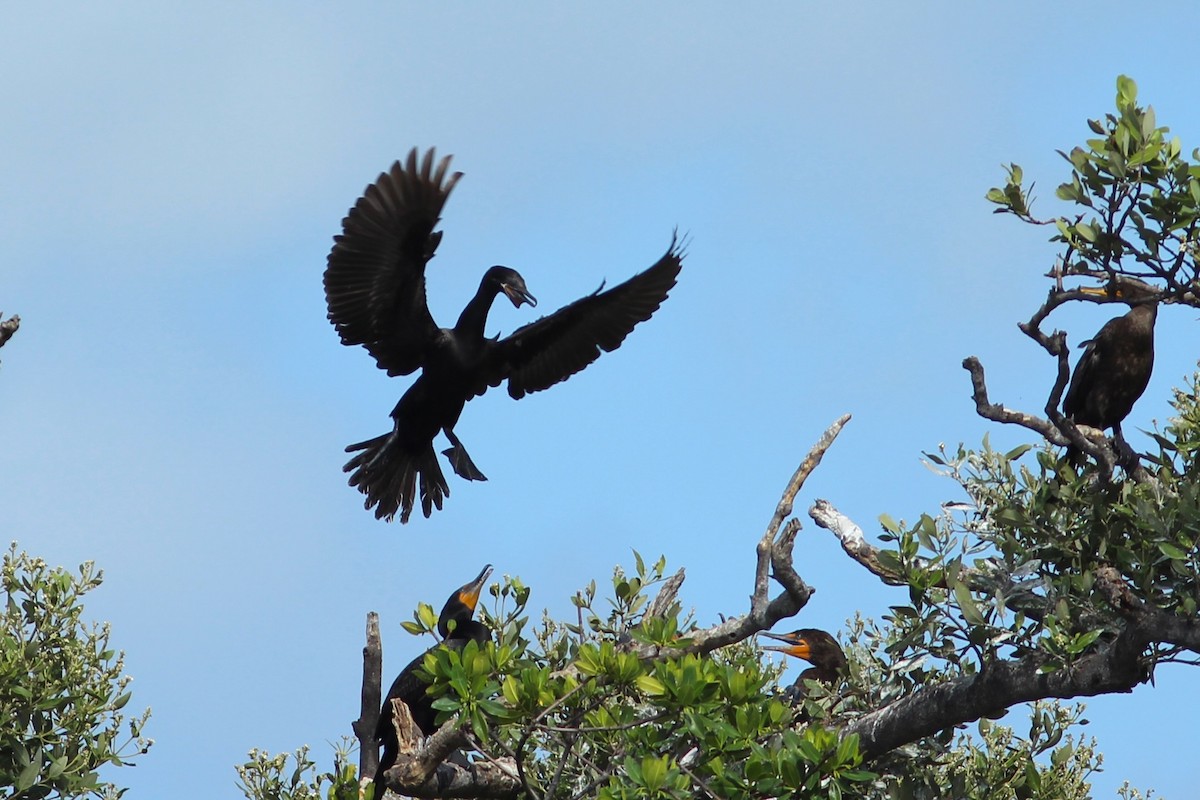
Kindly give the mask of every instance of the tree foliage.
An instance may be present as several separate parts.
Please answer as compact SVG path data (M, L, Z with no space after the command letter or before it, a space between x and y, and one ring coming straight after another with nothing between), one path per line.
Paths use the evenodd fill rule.
M904 593L880 620L852 619L842 637L850 669L840 685L807 684L802 703L786 703L778 683L780 668L757 649L751 636L802 610L812 591L792 567L791 550L801 522L792 516L792 501L847 417L835 423L798 469L755 552L757 568L750 612L704 627L677 600L684 573L667 576L665 559L615 571L606 597L593 583L575 595L576 619L530 621L527 585L509 575L491 588L493 604L483 615L496 640L429 654L424 664L444 727L388 773L388 786L415 796L566 798L937 798L1087 798L1089 777L1102 763L1094 742L1078 734L1084 707L1060 701L1133 689L1166 660L1194 664L1200 649L1200 463L1200 406L1194 377L1173 393L1173 418L1153 436L1153 453L1124 452L1096 431L1077 426L1058 411L1070 372L1066 333L1041 329L1058 305L1093 299L1064 281L1133 277L1154 284L1162 301L1199 307L1196 258L1200 212L1200 166L1138 100L1132 79L1117 81L1116 112L1088 123L1095 138L1063 155L1071 173L1055 194L1072 212L1044 220L1035 217L1021 167L1011 164L1004 184L986 197L1022 222L1049 228L1056 248L1048 296L1020 329L1041 345L1059 369L1040 414L1011 409L990 401L982 364L968 357L977 411L987 419L1032 430L1041 438L1002 453L991 446L944 448L926 457L955 487L956 500L909 523L882 514L876 541L825 499L814 502L808 516L835 536L867 580L880 580ZM417 635L433 634L433 609L422 605L404 627ZM446 760L460 747L475 753L473 768ZM1017 705L1028 713L1028 724L1004 724ZM1067 443L1089 456L1085 463L1062 456ZM769 577L784 588L774 600L767 597ZM1126 786L1123 798L1142 796Z
M0 645L0 784L10 788L6 797L23 800L47 797L120 796L125 791L102 779L98 771L106 765L125 766L153 743L141 735L150 711L126 719L123 710L131 696L128 690L131 679L124 673L123 654L110 649L108 625L84 622L82 596L101 585L103 575L88 561L75 574L18 551L15 542L4 556L0 574L6 596Z

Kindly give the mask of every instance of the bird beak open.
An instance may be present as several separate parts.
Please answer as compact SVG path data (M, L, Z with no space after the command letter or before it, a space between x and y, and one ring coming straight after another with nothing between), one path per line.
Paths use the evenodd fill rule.
M475 609L483 587L488 578L492 574L493 568L489 563L484 568L476 579L459 590L459 600L468 608L473 612Z
M782 652L789 655L806 660L810 660L811 650L809 643L804 638L794 639L788 636L774 634L767 632L762 632L758 635L762 636L787 643L786 647L765 645L763 649L773 651Z
M536 298L532 295L523 287L519 287L506 283L501 285L502 290L517 309L524 303L536 308L537 302Z

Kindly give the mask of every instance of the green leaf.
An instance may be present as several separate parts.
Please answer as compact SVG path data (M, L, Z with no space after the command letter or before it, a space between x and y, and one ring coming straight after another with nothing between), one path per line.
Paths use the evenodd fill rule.
M431 707L437 710L455 712L462 706L459 700L448 695L443 695L432 702Z
M660 697L666 694L666 686L658 678L648 675L641 675L636 678L635 683L638 688L644 693L653 697Z
M1015 460L1019 458L1031 449L1034 446L1028 443L1017 446L1005 454L1004 458L1009 461Z
M657 791L664 785L667 771L666 757L661 758L648 756L641 761L642 781L644 786L652 791Z
M418 604L417 616L418 620L424 625L426 630L431 630L436 629L438 619L433 609L429 604L423 602Z
M41 765L40 758L35 758L22 770L17 779L16 784L17 793L19 794L29 789L36 782Z
M1118 89L1117 103L1118 107L1132 106L1136 102L1137 94L1137 87L1134 80L1124 75L1120 75L1117 79L1117 91Z
M1187 559L1187 553L1180 548L1172 544L1164 542L1159 542L1158 548L1162 553L1170 559L1178 561L1182 561Z
M965 583L959 582L954 585L954 591L957 603L959 607L968 623L975 625L980 625L985 624L985 620L973 598L968 587Z

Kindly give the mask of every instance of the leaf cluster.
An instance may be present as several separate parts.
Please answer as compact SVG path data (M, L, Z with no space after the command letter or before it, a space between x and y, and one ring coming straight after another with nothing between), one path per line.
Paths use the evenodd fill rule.
M54 792L61 796L120 796L124 791L101 779L98 771L106 765L123 766L147 751L153 742L142 735L150 710L128 720L122 711L132 696L128 690L131 680L124 672L123 654L110 648L108 626L83 621L83 596L100 585L103 577L90 561L82 564L77 575L20 551L14 542L0 564L0 578L5 594L0 652L0 785L12 787L11 798L43 798Z
M1032 197L1023 184L1024 172L1016 163L1006 166L1006 185L988 190L986 199L998 205L997 213L1010 213L1031 224L1053 225L1056 232L1051 240L1065 245L1057 274L1124 276L1161 279L1174 294L1181 295L1197 281L1197 225L1200 219L1200 149L1192 151L1191 161L1184 156L1180 137L1170 137L1168 127L1158 125L1153 107L1138 106L1136 83L1125 75L1117 79L1116 112L1087 123L1093 135L1084 145L1059 154L1071 165L1070 179L1057 187L1055 196L1074 205L1078 211L1041 221L1032 215ZM1196 303L1194 292L1185 301Z
M359 800L359 787L355 767L350 759L356 749L351 739L344 738L335 745L334 766L330 772L318 773L316 765L309 756L309 748L304 745L291 754L270 755L257 749L250 750L247 761L236 767L239 788L247 799L256 800Z
M779 695L776 669L748 642L703 655L686 652L692 622L680 623L678 603L670 604L661 615L648 615L649 589L664 582L665 558L649 565L635 552L635 570L614 569L609 596L601 597L594 583L574 595L579 620L571 624L546 619L530 639L525 637L527 588L511 576L490 590L495 606L480 615L495 631L496 642L434 651L424 661L440 720L455 715L470 728L480 752L493 759L509 757L517 764L526 793L532 798L666 798L707 796L730 797L837 797L875 776L862 770L855 738L841 738L817 724L797 729L795 712ZM647 657L646 651L671 655Z

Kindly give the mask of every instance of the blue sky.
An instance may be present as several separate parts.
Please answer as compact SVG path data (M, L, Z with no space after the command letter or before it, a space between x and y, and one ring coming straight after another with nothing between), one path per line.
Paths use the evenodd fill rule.
M237 797L233 767L251 746L277 751L337 739L357 714L364 613L382 613L386 673L400 668L420 646L398 628L420 599L436 604L487 562L533 586L532 605L565 615L575 590L641 552L688 568L683 596L703 623L747 609L755 544L791 472L820 432L843 412L855 416L798 501L825 497L872 532L880 513L909 519L959 495L919 460L940 442L1024 441L975 417L963 356L981 357L994 399L1031 411L1043 406L1054 364L1015 328L1042 300L1053 252L1045 233L993 215L982 194L1002 179L1001 163L1019 161L1049 214L1065 165L1054 152L1088 136L1085 121L1112 108L1117 73L1128 73L1189 150L1200 142L1194 51L1180 36L1200 24L1200 11L1183 3L1135 20L1128 4L768 4L751 11L715 3L483 6L109 3L102 6L9 7L0 16L0 310L22 315L22 329L0 353L0 503L9 537L55 564L97 560L108 578L88 606L125 650L137 707L152 705L153 754L115 777L139 796ZM320 274L341 218L368 182L413 146L435 145L466 173L444 211L445 238L428 274L431 310L448 326L493 262L521 270L543 313L652 264L678 225L693 237L679 285L661 311L614 352L564 384L516 403L499 391L469 403L457 430L489 483L452 482L446 510L403 527L376 522L341 475L344 445L384 432L407 379L387 379L361 350L341 347L325 316ZM1182 798L1200 781L1196 762L1171 759L1200 705L1185 668L1160 669L1156 687L1088 703L1107 769L1094 780L1096 797L1110 797L1123 779ZM797 623L835 629L857 611L876 617L905 595L879 585L810 522L798 540L796 566L818 592ZM1195 367L1195 314L1164 309L1155 377L1125 428L1132 438L1168 413L1169 388ZM1114 310L1089 306L1055 314L1077 343L1094 332ZM498 303L488 329L506 333L534 316Z

